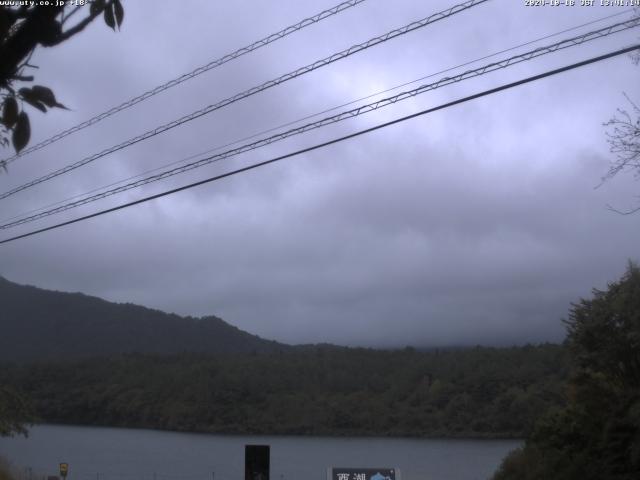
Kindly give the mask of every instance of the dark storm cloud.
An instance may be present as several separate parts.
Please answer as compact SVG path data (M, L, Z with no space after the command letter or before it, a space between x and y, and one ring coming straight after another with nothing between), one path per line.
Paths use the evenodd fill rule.
M330 342L365 345L416 345L501 344L560 340L564 334L561 321L571 302L619 276L628 258L638 258L638 220L606 211L607 202L622 207L632 202L639 184L624 176L594 190L610 161L601 125L624 100L621 91L637 96L637 67L623 58L444 111L295 159L141 206L2 247L0 273L15 281L138 303L187 315L215 314L248 331L289 342ZM528 9L519 3L498 0L248 99L8 200L4 212L9 216L226 143L273 126L613 12L609 9ZM98 24L64 46L38 54L39 77L75 110L32 115L37 141L238 47L333 4L327 1L262 3L164 2L129 2L124 30L116 34ZM2 181L11 186L73 161L331 53L449 6L450 2L393 2L373 0L275 45L198 78L16 163ZM64 219L277 155L509 81L629 44L638 34L634 32L432 93L377 113L285 142L66 214Z

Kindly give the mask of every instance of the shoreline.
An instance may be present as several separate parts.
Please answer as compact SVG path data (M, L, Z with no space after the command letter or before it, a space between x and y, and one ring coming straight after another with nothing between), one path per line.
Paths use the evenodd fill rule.
M244 436L259 437L280 437L285 438L289 437L304 438L335 439L374 439L423 440L446 441L524 441L527 437L514 435L466 435L411 435L370 433L372 434L347 432L334 434L328 433L301 433L297 432L279 433L228 432L197 430L174 430L150 427L96 424L81 424L46 422L32 424L28 427L29 433L32 427L56 427L89 428L98 428L122 430L132 430L167 433L194 435L203 435L221 437L240 437ZM15 438L24 437L15 435Z

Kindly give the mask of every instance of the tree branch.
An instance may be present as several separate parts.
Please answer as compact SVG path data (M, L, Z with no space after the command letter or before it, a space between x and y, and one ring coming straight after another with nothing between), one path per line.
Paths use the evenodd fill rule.
M28 76L18 75L14 75L12 78L12 80L14 80L30 82L34 80L34 76L30 75Z
M47 33L51 31L50 27L55 25L56 21L55 19L63 7L59 6L47 6L40 8L34 8L12 36L0 46L0 84L6 84L9 80L11 76L17 72L18 66L41 41Z
M106 9L104 8L110 7L113 1L114 0L109 0L103 7L89 14L85 19L81 21L73 27L64 32L58 37L53 45L56 45L68 39L74 35L82 31L88 25ZM75 11L71 13L75 13Z
M63 13L62 24L64 24L66 22L76 13L83 7L79 5L77 5L69 14L65 15L64 14L64 10Z

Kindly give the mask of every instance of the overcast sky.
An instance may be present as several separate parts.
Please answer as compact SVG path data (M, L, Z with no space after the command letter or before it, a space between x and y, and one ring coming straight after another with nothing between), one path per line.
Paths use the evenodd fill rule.
M596 188L612 160L601 124L627 103L622 92L640 102L640 68L623 56L418 118L270 166L92 220L0 246L0 274L16 282L65 291L75 291L192 316L213 314L247 331L284 342L323 342L373 346L479 344L493 345L562 340L569 304L620 277L628 259L640 259L640 215L622 216L607 210L607 203L622 210L637 205L640 184L629 172ZM621 7L526 7L524 0L494 0L288 82L1 201L2 220L283 124L514 46L625 10ZM33 144L166 81L335 4L337 0L250 0L230 2L123 1L126 13L121 32L114 33L100 20L60 47L39 50L34 57L36 83L48 85L71 111L31 112ZM456 0L371 0L214 70L17 161L0 178L2 191L333 53L453 5ZM399 104L56 216L3 232L3 238L145 196L298 149L508 82L630 45L640 37L638 28L425 94ZM628 18L619 16L428 79L422 84Z

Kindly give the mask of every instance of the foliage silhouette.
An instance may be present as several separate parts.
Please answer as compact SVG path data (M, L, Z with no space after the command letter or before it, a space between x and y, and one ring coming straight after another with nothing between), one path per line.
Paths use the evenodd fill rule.
M20 152L28 144L31 134L31 128L28 114L24 107L25 103L43 112L50 108L67 108L58 102L52 90L46 86L36 85L17 89L15 83L33 82L34 76L23 73L28 69L38 68L29 63L32 55L37 47L52 47L60 44L81 32L98 16L103 15L105 23L113 29L120 28L124 18L124 10L119 0L92 0L85 5L65 6L63 2L46 2L50 5L29 4L29 2L15 2L22 5L11 6L5 5L0 7L0 111L2 115L0 119L0 142L5 146L12 144L16 152ZM80 20L69 26L70 20L78 12L87 12ZM6 168L6 163L1 163L2 167Z
M571 357L573 368L568 385L568 404L563 408L552 409L538 421L525 446L509 455L495 476L495 480L523 479L528 480L578 480L622 480L640 478L640 268L631 262L624 276L617 282L611 283L606 291L594 290L592 299L583 299L573 305L567 323L568 331L567 344Z

